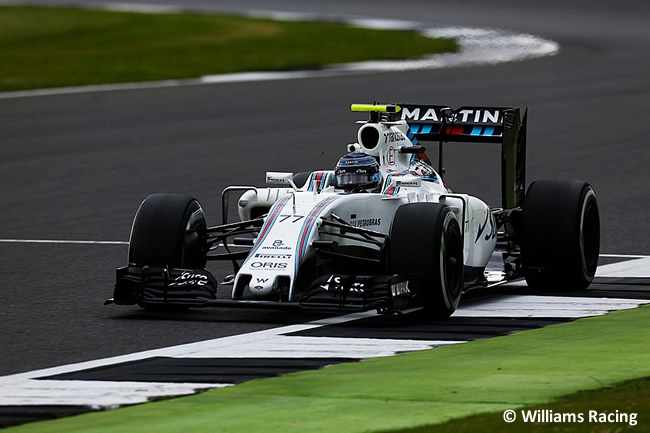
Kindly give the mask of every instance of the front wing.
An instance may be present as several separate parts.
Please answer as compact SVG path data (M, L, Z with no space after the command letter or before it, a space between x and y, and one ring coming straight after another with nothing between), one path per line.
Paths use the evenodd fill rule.
M127 266L117 269L114 296L105 304L133 305L137 304L149 307L219 307L242 308L295 309L334 311L361 311L376 310L382 313L396 313L418 306L417 290L412 289L419 284L418 275L375 275L367 276L330 274L321 276L315 279L307 289L301 291L302 295L297 302L278 301L234 300L217 299L217 281L207 269L187 269L147 266Z

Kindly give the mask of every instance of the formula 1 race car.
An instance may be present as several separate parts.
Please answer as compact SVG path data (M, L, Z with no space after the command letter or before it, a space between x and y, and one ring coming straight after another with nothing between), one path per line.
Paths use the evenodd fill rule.
M233 307L296 308L394 313L422 307L434 317L446 317L454 313L463 292L476 287L488 287L523 277L533 290L585 289L593 280L599 255L600 226L597 199L589 183L572 180L535 180L525 193L526 111L521 118L520 108L464 107L455 110L446 106L405 104L381 105L354 104L351 110L369 113L369 120L361 122L356 141L333 169L300 174L267 172L266 181L275 187L227 187L222 194L222 225L209 228L198 200L174 194L154 194L144 199L135 216L129 241L128 265L118 269L113 298L105 302L156 309L220 306ZM438 167L442 167L443 144L449 142L501 143L502 155L502 207L493 208L474 196L449 191L419 142L438 142ZM232 284L232 299L217 299L217 279L205 267L209 260L231 260L234 270L221 284ZM237 202L240 222L228 222L228 204L233 193L241 194Z

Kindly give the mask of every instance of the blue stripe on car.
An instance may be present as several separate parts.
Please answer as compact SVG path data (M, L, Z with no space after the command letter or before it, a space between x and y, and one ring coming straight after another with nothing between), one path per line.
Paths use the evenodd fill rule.
M269 212L269 214L260 231L256 244L247 257L242 266L248 262L250 258L254 257L255 252L258 250L268 235L272 226L277 220L279 216L281 210L291 197L291 194L287 194L287 195L276 202Z
M307 249L307 242L313 229L316 224L317 218L327 205L328 205L340 197L337 196L331 196L318 203L308 214L299 233L297 241L297 253L295 259L295 275L297 275L299 267L303 259Z

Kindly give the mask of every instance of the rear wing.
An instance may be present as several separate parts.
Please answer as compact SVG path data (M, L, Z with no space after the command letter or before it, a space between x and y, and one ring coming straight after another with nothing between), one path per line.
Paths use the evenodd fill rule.
M443 172L443 144L449 142L501 143L502 205L505 210L521 206L525 192L526 141L527 109L525 109L522 118L519 107L499 107L465 106L455 109L442 105L396 104L388 105L377 105L353 104L352 111L370 112L370 122L392 122L402 120L407 121L410 139L415 145L419 141L431 141L439 143L439 170Z

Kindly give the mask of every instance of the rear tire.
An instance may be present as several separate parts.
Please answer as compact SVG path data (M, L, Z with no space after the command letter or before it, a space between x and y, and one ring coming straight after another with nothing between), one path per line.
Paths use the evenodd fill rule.
M390 273L403 274L422 274L420 293L423 306L430 317L445 318L453 314L459 303L463 286L463 240L457 219L448 206L436 203L414 203L401 206L397 211L391 227L388 265Z
M207 226L203 210L196 199L176 194L154 194L147 197L142 203L136 213L131 232L129 246L128 259L129 265L144 266L165 266L173 268L194 269L204 268L206 264L207 245L206 240L206 230ZM187 308L170 307L155 305L150 305L145 302L139 302L142 308L159 311L182 310Z
M585 182L574 180L540 180L532 183L529 187L523 202L521 248L525 277L529 287L538 290L585 290L592 281L596 271L599 256L600 242L600 222L597 199L591 186Z

